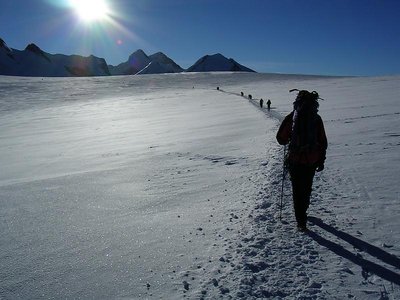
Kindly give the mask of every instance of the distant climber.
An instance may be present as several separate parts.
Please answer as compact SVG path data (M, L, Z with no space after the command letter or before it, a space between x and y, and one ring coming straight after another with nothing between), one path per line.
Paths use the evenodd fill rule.
M242 91L241 94L242 98L244 95L244 93Z
M248 97L251 101L252 99L252 95L250 94L249 93Z
M270 110L271 106L271 101L272 100L268 99L267 104L267 109Z
M263 108L263 104L264 100L261 98L259 102L261 108Z
M287 159L286 159L292 185L294 210L299 231L306 231L307 215L307 210L309 206L313 180L316 171L319 172L323 170L327 146L328 145L323 123L322 119L318 114L319 103L318 102L319 96L317 92L309 92L305 90L290 90L299 92L294 103L294 111L287 115L280 126L276 137L279 144L284 145L289 144L289 150Z

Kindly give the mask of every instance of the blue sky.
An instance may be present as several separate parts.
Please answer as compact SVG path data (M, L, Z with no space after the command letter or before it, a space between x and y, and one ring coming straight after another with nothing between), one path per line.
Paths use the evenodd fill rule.
M268 72L337 75L383 75L400 74L400 0L208 0L106 0L112 13L109 20L88 24L81 21L66 0L0 0L0 36L11 48L24 49L28 43L33 42L46 52L68 54L93 55L105 58L109 64L115 65L125 61L131 53L142 48L148 55L160 50L186 69L204 54L220 53L260 72Z

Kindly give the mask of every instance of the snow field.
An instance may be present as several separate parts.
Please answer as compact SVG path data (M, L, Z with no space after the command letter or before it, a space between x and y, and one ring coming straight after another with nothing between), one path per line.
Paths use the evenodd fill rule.
M396 299L400 297L399 280L398 162L399 158L399 78L336 78L255 74L198 73L129 77L52 79L1 77L0 146L2 171L0 175L1 283L0 296L4 298L108 298L149 299ZM282 117L290 111L294 95L287 93L290 88L305 88L318 91L324 99L319 110L325 122L329 145L325 171L315 176L308 234L299 233L295 228L289 181L285 183L283 222L278 221L283 150L275 141L275 134ZM272 111L260 110L258 99L272 99ZM253 95L254 102L240 96L240 91Z

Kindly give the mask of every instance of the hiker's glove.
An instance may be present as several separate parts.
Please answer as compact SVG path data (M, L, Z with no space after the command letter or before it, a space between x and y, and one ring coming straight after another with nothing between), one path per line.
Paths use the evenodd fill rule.
M324 164L322 163L323 164L319 164L316 169L316 172L320 172L324 170Z

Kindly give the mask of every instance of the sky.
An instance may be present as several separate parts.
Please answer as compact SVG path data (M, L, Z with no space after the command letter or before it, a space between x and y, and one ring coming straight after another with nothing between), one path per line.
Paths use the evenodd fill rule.
M114 65L127 61L130 54L139 49L143 50L149 55L159 51L163 52L184 68L188 68L204 55L219 53L259 72L274 73L375 76L400 74L400 1L396 0L104 0L108 8L106 17L89 22L79 15L74 4L85 0L0 0L0 36L11 48L22 50L30 43L34 43L47 53L77 54L87 56L92 54L106 59L107 63ZM100 0L86 0L94 2L93 11L98 5Z

